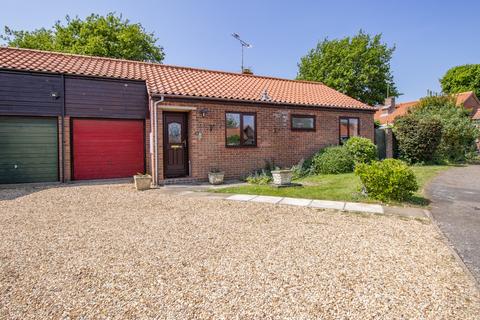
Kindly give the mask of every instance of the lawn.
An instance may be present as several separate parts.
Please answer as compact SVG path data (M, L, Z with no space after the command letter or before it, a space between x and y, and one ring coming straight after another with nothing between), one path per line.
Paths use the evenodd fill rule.
M361 193L361 183L359 178L353 173L337 174L311 176L295 180L303 186L283 188L277 188L266 185L247 185L218 189L214 192L228 193L266 195L314 199L323 199L345 201L378 203L378 200L370 199ZM422 206L428 205L429 201L424 196L423 189L427 182L429 181L440 172L450 167L448 166L413 166L412 168L415 172L420 189L404 204Z

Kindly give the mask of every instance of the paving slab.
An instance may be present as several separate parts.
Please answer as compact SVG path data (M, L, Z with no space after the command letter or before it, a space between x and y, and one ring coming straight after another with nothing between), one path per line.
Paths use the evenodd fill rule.
M226 197L227 200L242 201L249 201L258 196L254 195L250 195L240 194L236 194L231 196L230 195L227 199Z
M381 205L371 204L358 203L346 202L345 205L344 210L347 211L367 212L372 213L376 213L383 214L384 212L383 208Z
M275 204L279 203L283 198L282 197L268 196L257 196L248 201L254 202L258 202Z
M310 207L325 209L332 209L339 210L343 210L344 208L345 203L340 201L319 200L318 200L314 200L310 203Z
M305 206L303 207L309 206L312 201L311 199L292 198L285 197L278 203L281 204L299 206Z

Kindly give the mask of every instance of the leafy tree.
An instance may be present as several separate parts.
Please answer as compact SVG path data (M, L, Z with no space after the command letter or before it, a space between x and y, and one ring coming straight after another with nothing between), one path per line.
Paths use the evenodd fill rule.
M345 94L371 105L382 103L389 90L389 96L398 96L399 94L395 86L390 68L390 63L395 47L389 47L381 41L381 34L372 36L360 30L358 34L352 37L331 40L325 39L317 44L316 48L312 49L307 55L301 58L297 79L302 80L319 81Z
M446 73L440 80L441 85L443 92L449 94L453 94L468 91L473 91L480 96L480 64L466 64L468 65L457 66L449 69Z
M130 23L129 19L124 19L114 13L110 13L105 16L92 14L83 20L77 17L73 18L66 16L64 23L57 21L51 29L41 28L33 31L13 30L5 25L5 34L0 37L6 41L8 46L52 51L108 57L142 61L162 62L164 58L164 52L162 47L156 45L157 39L153 33L147 33L141 24Z

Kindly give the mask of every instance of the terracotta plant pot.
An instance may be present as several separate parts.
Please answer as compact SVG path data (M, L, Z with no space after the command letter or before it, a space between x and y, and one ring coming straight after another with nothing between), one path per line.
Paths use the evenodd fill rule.
M293 172L293 171L288 169L286 170L276 170L272 171L273 183L275 185L290 185L292 180Z
M140 191L147 190L151 188L152 177L149 175L135 175L134 178L134 182L136 190Z
M210 184L215 185L223 184L224 178L224 172L209 172L208 176Z

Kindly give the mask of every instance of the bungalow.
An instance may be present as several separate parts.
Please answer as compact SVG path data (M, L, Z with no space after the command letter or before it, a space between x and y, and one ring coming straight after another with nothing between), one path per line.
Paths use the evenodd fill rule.
M209 171L215 168L224 170L227 178L239 177L263 166L266 160L282 166L290 166L326 146L338 144L351 136L361 135L373 139L374 134L373 115L376 109L338 92L320 83L165 65L160 64L5 47L0 49L0 183L15 183L49 181L62 181L127 177L140 172L152 173L155 184L206 179Z

